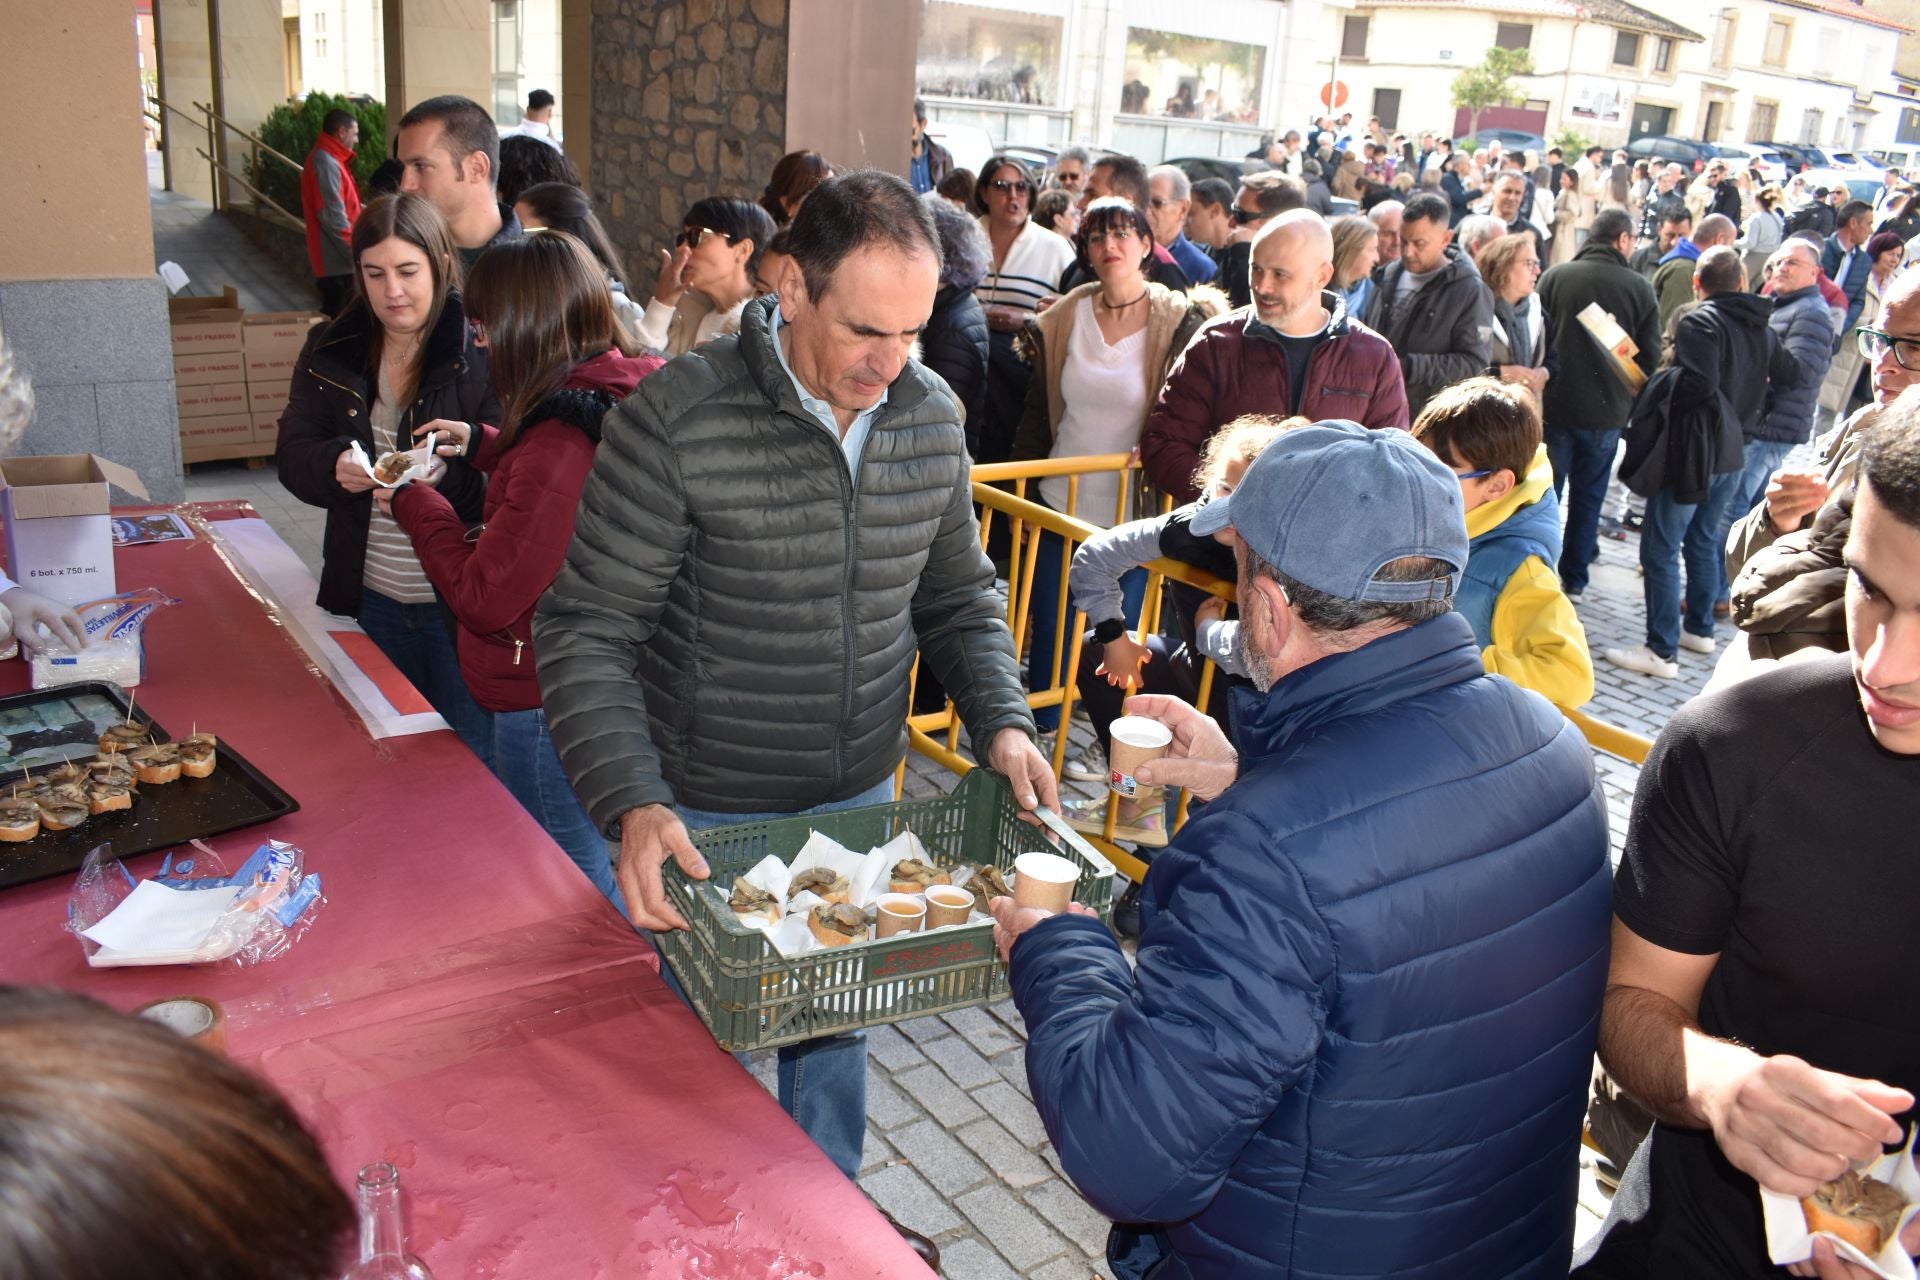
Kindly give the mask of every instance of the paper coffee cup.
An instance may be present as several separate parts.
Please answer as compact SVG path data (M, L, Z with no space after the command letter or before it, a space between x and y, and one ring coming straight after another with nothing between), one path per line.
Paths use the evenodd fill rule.
M976 896L966 889L950 886L933 886L926 891L926 929L933 929L967 923Z
M1065 912L1071 900L1079 872L1076 864L1060 856L1044 852L1032 852L1019 855L1014 864L1016 879L1013 887L1016 906L1036 908L1055 913Z
M926 915L927 905L918 895L887 893L875 899L876 936L883 939L901 933L920 930Z
M1165 756L1172 739L1171 730L1161 722L1145 717L1128 715L1114 720L1110 726L1109 779L1110 790L1123 797L1138 798L1141 789L1133 775L1141 764ZM1161 789L1149 787L1148 791L1157 792Z

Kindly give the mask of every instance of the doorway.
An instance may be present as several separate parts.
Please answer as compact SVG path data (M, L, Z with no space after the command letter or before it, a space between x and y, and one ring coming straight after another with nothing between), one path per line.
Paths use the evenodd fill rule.
M1673 116L1673 108L1636 102L1631 117L1631 135L1636 138L1652 135L1669 135Z

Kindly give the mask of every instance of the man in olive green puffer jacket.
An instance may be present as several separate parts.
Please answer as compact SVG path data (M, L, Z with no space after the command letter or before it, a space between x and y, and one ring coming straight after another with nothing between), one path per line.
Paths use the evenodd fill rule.
M917 648L958 705L977 753L1011 779L1023 804L1056 803L1053 777L1033 741L1033 724L992 568L979 545L958 404L944 383L909 356L936 293L941 249L928 213L899 178L861 171L817 187L795 219L780 295L747 304L738 336L718 339L670 363L607 417L566 564L542 603L534 625L534 647L551 735L579 797L602 828L620 839L618 880L636 926L656 930L685 926L661 890L661 864L671 855L693 876L706 875L685 826L891 799L885 788L905 749L908 677ZM865 1089L857 1100L837 1094L834 1117L810 1123L806 1107L788 1108L850 1175L858 1163ZM864 1046L855 1044L846 1069L864 1072Z

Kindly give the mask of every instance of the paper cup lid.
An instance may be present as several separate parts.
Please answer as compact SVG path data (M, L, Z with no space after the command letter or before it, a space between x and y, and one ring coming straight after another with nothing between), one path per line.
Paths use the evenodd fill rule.
M1153 748L1169 746L1172 740L1171 729L1162 722L1145 717L1129 715L1118 718L1111 723L1109 731L1111 736L1136 747Z

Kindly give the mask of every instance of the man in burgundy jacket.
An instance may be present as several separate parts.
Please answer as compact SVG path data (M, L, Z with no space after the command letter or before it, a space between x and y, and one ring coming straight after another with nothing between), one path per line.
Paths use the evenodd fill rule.
M1313 420L1348 419L1372 428L1409 426L1408 404L1399 362L1388 342L1347 313L1343 297L1325 288L1332 277L1333 245L1326 222L1311 210L1295 210L1270 219L1254 241L1249 268L1252 304L1206 323L1174 366L1149 415L1140 440L1142 463L1154 484L1183 504L1198 499L1193 480L1204 444L1217 428L1245 414L1302 415Z

